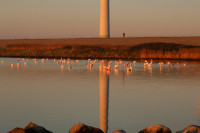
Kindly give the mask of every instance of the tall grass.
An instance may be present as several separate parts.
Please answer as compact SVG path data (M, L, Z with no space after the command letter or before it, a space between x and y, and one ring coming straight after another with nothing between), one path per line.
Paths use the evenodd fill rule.
M192 60L200 60L200 47L198 46L185 45L177 44L168 44L158 43L155 43L151 44L143 44L138 46L143 46L140 49L140 57L138 58L148 58L157 59L171 59Z
M192 48L188 49L184 48L179 49L181 50L175 51L170 51L164 52L160 50L156 51L152 50L144 49L140 51L140 58L157 59L174 59L189 60L200 60L200 48Z

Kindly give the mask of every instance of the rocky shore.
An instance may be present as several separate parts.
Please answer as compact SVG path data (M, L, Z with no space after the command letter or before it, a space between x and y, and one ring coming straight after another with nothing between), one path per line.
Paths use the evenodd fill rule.
M30 122L25 128L21 128L17 127L7 133L54 133L50 131L49 131L43 127L36 124ZM101 129L94 127L86 125L82 123L77 123L68 131L65 132L74 133L104 133ZM155 125L153 126L149 126L142 130L137 133L172 133L172 132L169 128L162 125ZM194 125L190 125L185 128L181 130L176 132L177 133L200 133L200 126ZM126 133L126 131L122 130L116 130L111 133Z

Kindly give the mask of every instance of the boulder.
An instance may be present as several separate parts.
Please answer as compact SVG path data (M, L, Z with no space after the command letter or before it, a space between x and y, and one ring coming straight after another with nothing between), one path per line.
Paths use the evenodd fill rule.
M97 128L86 125L82 123L78 123L72 127L69 131L69 133L105 133L103 131Z
M24 129L25 131L25 133L54 133L52 132L47 130L43 127L30 122Z
M146 128L139 132L140 133L172 133L170 129L162 125L153 125L155 126L150 126Z
M117 130L113 132L111 133L127 133L123 130Z
M47 130L43 127L40 126L33 123L29 123L24 129L22 128L16 128L9 132L7 133L54 133Z
M180 131L175 132L177 133L200 133L200 126L194 125L190 125L188 126L182 130Z
M22 128L17 128L13 129L14 130L7 132L10 133L25 133L25 130Z
M39 127L39 126L31 122L29 123L28 124L24 129L27 129L35 127Z

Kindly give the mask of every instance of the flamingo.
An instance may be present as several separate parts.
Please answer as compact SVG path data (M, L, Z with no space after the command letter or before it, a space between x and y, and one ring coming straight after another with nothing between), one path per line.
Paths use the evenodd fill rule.
M115 65L114 68L115 69L117 69L119 65Z
M127 68L127 71L131 71L131 69L129 68Z
M64 65L61 65L62 70L64 67Z

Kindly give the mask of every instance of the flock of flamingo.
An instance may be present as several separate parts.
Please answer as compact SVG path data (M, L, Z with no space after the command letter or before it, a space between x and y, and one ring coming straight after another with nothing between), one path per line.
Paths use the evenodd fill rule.
M116 72L117 71L119 66L122 65L124 66L124 71L125 69L128 73L129 72L133 70L133 66L135 66L136 62L137 61L124 61L120 60L114 61L108 61L102 60L103 63L99 63L99 70L105 70L109 71L113 68ZM40 59L34 58L36 59L32 59L36 65L37 64L39 60L42 64L46 62L52 63L60 65L61 69L65 69L65 67L68 67L68 70L70 70L72 69L72 65L75 61L78 65L79 61L80 60L72 60L68 58L69 59L62 59L62 58L58 60L56 59ZM18 67L20 67L20 65L24 65L24 66L28 65L28 63L30 59L21 58L18 58L16 63L17 64L12 63L9 65L13 68L16 65ZM175 66L179 67L179 65L187 66L187 64L185 63L178 63L165 62L167 63L161 62L156 63L160 66L161 69L166 63L167 68L168 67L177 65ZM89 59L87 60L83 60L85 63L86 67L92 69L93 65L97 62L99 62L98 59L93 60ZM153 62L152 58L150 61L145 60L144 63L144 67L152 68ZM5 63L5 61L3 60L1 60L1 63ZM156 64L155 62L154 64ZM67 64L69 65L66 65Z

